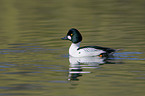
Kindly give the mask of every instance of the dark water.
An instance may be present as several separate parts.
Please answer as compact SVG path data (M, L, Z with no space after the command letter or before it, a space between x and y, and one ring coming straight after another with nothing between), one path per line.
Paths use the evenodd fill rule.
M95 0L24 0L1 0L0 3L0 96L74 96L140 96L144 96L145 92L145 57L144 53L145 45L145 1L143 0ZM92 57L88 58L72 58L68 56L68 49L70 45L70 42L60 40L67 32L72 27L79 29L84 37L83 40L82 45L99 45L121 50L116 53L115 54L114 58L109 58L109 60L105 60L105 58Z

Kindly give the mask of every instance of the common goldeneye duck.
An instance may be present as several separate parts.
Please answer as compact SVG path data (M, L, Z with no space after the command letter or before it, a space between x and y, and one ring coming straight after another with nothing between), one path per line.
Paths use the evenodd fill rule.
M114 49L109 48L105 47L95 46L88 46L80 47L80 44L82 40L82 36L78 30L74 28L73 28L69 30L67 34L64 38L61 39L66 40L70 40L72 43L69 49L69 55L75 57L79 57L94 56L107 57L113 54L116 50Z

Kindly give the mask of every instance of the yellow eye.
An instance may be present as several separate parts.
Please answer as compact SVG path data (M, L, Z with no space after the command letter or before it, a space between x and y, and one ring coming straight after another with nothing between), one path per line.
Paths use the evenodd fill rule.
M72 33L71 36L73 35Z

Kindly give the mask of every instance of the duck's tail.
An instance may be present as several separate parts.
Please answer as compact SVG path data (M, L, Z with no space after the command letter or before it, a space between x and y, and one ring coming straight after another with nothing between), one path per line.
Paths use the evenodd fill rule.
M124 49L114 49L108 48L110 49L106 50L106 53L103 53L99 55L102 57L108 57L113 56L114 53L118 51L123 50Z
M124 49L122 49L115 49L115 51L120 51Z

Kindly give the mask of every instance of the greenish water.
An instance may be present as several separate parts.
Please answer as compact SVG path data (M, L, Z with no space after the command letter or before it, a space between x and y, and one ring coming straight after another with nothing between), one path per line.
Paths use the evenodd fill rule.
M145 29L144 25L145 19L145 0L128 0L124 1L118 0L51 0L1 0L0 3L0 96L71 96L140 96L144 96L145 92L145 50ZM97 45L104 46L116 49L123 49L117 52L114 57L107 60L95 57L89 58L70 58L68 55L68 49L70 45L70 41L64 41L60 39L65 36L67 32L71 28L77 28L83 34L83 41L81 46L86 45Z

